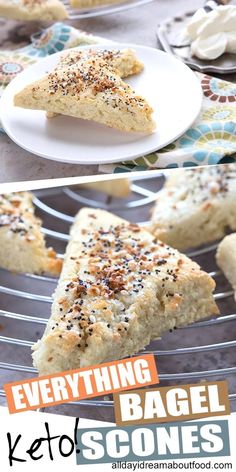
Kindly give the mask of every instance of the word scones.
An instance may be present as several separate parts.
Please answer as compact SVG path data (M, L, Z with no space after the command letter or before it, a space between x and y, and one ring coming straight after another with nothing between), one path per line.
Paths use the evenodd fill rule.
M78 429L77 434L78 447L80 451L77 455L77 464L91 464L108 463L118 461L161 460L201 457L226 456L230 455L229 444L229 438L228 423L226 419L221 421L203 422L204 421L181 423L175 423L168 425L151 425L136 427L131 426L122 428L114 427L115 428Z

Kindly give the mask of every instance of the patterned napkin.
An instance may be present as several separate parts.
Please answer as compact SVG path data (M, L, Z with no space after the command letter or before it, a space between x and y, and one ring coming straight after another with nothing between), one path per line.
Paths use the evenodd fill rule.
M216 164L236 161L236 157L231 157L232 153L236 153L236 84L208 76L200 73L196 73L203 90L203 101L201 113L198 118L190 129L176 141L156 152L124 163L100 166L99 170L103 172L115 173L133 171L141 171L159 168L172 168Z
M182 136L178 140L157 152L124 163L100 166L99 171L104 172L115 173L131 171L140 171L158 168L170 168L213 164L236 161L231 155L236 152L236 84L197 73L204 95L201 113L194 125ZM0 94L11 80L21 71L41 58L67 48L104 42L103 38L89 35L82 31L61 23L57 23L33 37L30 45L14 51L0 51Z
M82 31L61 23L57 23L52 26L36 34L31 37L31 44L25 47L13 51L7 50L6 51L0 50L0 96L5 88L16 75L40 59L57 52L73 47L99 43L100 42L105 42L103 38L92 36ZM5 131L1 128L3 132Z

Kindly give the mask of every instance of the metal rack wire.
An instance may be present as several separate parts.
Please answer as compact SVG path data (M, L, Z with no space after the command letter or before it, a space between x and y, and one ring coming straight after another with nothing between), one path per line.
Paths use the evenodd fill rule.
M70 20L74 20L88 18L118 13L137 7L150 3L155 0L120 0L120 2L103 5L99 5L94 7L81 9L77 8L72 8L71 3L70 5L70 0L62 0L68 12L69 18Z
M199 322L187 327L180 328L172 333L168 333L160 340L154 341L146 348L145 353L152 352L157 356L161 385L166 385L176 383L187 383L209 379L228 379L230 388L229 398L232 402L232 409L236 409L236 340L234 332L236 325L235 303L233 299L233 292L228 283L216 266L214 256L217 242L190 252L187 254L201 264L217 282L217 289L214 296L221 310L220 316ZM31 274L12 274L4 270L0 270L0 327L5 332L0 337L1 358L0 365L0 377L1 381L0 396L3 402L5 394L2 387L4 383L36 375L36 371L32 366L30 354L30 349L33 343L41 336L50 313L50 307L52 300L52 296L57 280L56 278ZM155 177L132 182L132 192L131 197L122 201L106 198L100 194L91 191L68 187L60 189L46 190L36 192L34 202L38 212L44 223L43 230L49 242L60 252L62 257L68 238L69 225L73 222L74 216L82 205L104 208L144 225L149 216L149 211L156 196L156 192L163 186L163 174ZM113 404L112 400L100 398L86 401L72 402L72 405L109 407Z

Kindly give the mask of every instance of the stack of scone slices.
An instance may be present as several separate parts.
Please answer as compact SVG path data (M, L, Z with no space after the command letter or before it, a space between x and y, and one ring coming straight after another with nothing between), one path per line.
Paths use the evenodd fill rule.
M155 129L155 124L152 118L153 111L144 98L139 96L122 78L141 72L143 66L132 49L119 50L115 49L110 50L79 48L68 52L62 55L59 62L54 70L35 82L27 86L15 96L14 105L28 109L43 110L51 116L58 114L94 121L119 130L129 132L150 133Z

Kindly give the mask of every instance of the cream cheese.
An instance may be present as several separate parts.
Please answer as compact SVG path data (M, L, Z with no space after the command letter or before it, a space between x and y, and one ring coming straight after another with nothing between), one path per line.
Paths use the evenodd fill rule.
M207 12L202 8L196 11L187 26L186 33L191 42L191 50L192 54L201 59L206 60L213 60L219 57L226 52L230 52L236 54L236 6L232 5L227 5L223 6L220 6L208 12Z

